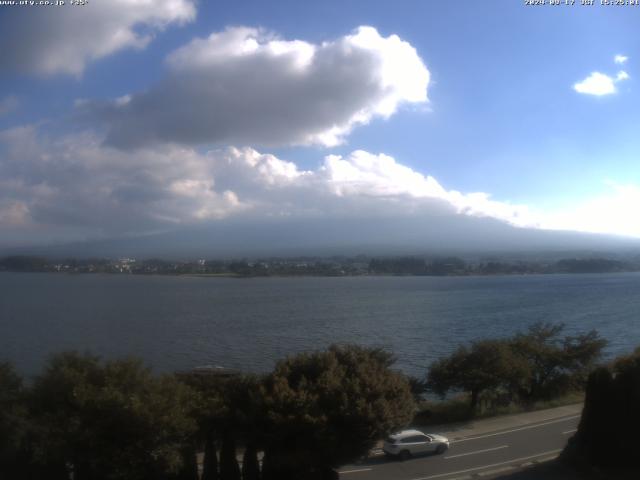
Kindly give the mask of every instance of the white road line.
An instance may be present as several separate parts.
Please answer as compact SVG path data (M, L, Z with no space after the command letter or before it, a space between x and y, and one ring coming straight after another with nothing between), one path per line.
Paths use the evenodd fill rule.
M543 423L532 425L522 427L505 431L483 435L475 436L461 439L457 440L451 440L450 443L456 443L473 440L496 436L510 433L543 426L552 424L571 420L576 418L580 418L580 415L574 415L576 416L567 417Z
M576 432L577 430L578 429L574 429L570 430L562 432L563 436L564 435Z
M352 473L363 472L373 470L370 468L364 468L362 469L356 469L352 470L340 471L337 473L342 474L347 474Z
M444 459L448 459L461 457L471 455L487 452L501 449L508 448L508 445L505 445L497 447L491 448L475 451L467 453L460 454L443 457Z
M517 458L511 460L473 468L462 470L423 477L415 478L410 480L426 480L464 473L473 472L471 471L481 470L498 466L510 464L512 463L552 454L559 453L562 449L558 449L524 457Z

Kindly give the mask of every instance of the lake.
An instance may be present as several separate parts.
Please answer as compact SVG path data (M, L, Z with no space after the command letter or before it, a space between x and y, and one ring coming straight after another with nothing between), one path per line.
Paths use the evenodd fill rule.
M68 349L87 350L108 358L129 355L139 356L158 373L212 364L254 372L269 371L277 359L298 352L323 348L335 342L381 346L396 353L399 368L412 375L423 375L432 361L451 352L460 344L477 339L511 335L537 321L564 322L567 335L596 329L608 340L607 357L632 351L640 342L640 273L577 275L545 275L478 277L407 277L209 278L177 276L80 275L0 272L0 357L12 361L23 375L37 374L50 353Z

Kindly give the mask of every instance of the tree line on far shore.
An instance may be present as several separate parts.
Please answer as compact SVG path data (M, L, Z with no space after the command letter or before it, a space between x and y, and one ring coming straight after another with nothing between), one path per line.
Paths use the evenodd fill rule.
M103 360L93 355L65 352L52 356L40 375L27 385L9 363L0 363L0 478L68 480L104 480L145 479L174 480L261 480L337 479L336 468L366 455L380 438L411 423L417 411L417 401L426 390L436 393L465 392L469 397L469 408L475 412L481 400L500 398L525 404L559 395L570 389L582 389L605 344L596 332L561 338L562 325L538 324L509 339L477 341L434 363L423 379L411 379L393 369L394 356L382 349L348 345L334 345L325 350L291 356L279 361L271 373L264 375L217 375L198 370L167 375L155 375L137 359ZM241 453L241 467L236 456Z
M353 257L318 257L246 259L177 261L150 258L144 259L71 258L61 259L48 259L43 257L27 255L16 255L0 258L0 271L23 272L42 272L179 275L190 274L247 277L282 276L350 276L373 275L422 276L514 275L566 273L606 273L640 271L640 262L637 256L625 259L595 258L568 258L557 260L508 260L497 257L471 261L456 257L429 257L411 256L389 257L371 257L360 255Z

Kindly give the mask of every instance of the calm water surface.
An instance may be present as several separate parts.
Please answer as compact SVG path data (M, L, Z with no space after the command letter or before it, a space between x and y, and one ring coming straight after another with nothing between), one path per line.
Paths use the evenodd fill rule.
M595 328L609 341L607 356L629 352L640 343L640 274L503 276L497 277L395 277L297 278L264 278L248 279L103 275L34 274L0 273L0 357L11 360L24 375L37 374L49 353L69 349L88 350L108 358L132 354L141 357L157 371L174 371L208 363L252 371L268 371L278 358L297 352L322 348L334 342L349 342L386 347L396 353L399 367L411 374L423 374L429 362L452 351L458 344L481 338L506 336L522 330L535 321L565 322L568 335Z

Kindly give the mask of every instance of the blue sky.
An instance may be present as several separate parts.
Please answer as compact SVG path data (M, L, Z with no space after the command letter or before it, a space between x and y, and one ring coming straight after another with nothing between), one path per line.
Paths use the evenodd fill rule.
M95 217L122 218L126 204L111 212L114 188L107 180L95 188L111 189L106 198L87 201L94 209L79 213L68 205L82 203L83 191L66 200L53 191L63 191L70 177L56 181L59 170L84 169L86 175L141 177L141 181L168 163L134 165L143 149L161 150L175 160L177 149L189 149L188 155L207 157L203 162L225 162L210 152L231 147L248 148L294 164L299 171L319 176L329 154L356 165L352 152L360 150L372 155L365 169L377 169L375 180L359 171L357 197L392 195L445 199L458 213L492 216L519 226L572 229L640 236L640 225L634 215L633 201L640 201L640 146L637 77L640 7L561 5L526 6L520 1L414 1L389 2L199 1L177 0L180 12L169 9L160 20L146 10L130 18L114 15L113 23L121 22L145 40L126 42L105 54L97 44L90 52L72 52L53 68L18 60L7 53L0 57L0 128L4 132L0 172L13 182L0 197L0 219L14 244L44 233L44 239L85 238L155 231L199 221L220 221L233 215L222 204L238 202L244 216L250 209L261 215L285 211L299 200L291 192L268 196L253 194L265 187L231 180L224 192L218 188L230 174L213 169L207 184L187 183L203 179L202 169L155 181L153 187L186 195L180 186L190 185L204 195L195 203L159 198L157 190L149 195L171 213L164 227L157 213L153 219L97 222ZM210 130L197 138L181 136L162 139L158 130L149 133L156 143L130 146L130 139L112 140L118 127L148 116L139 109L169 95L172 81L186 81L180 67L167 66L172 53L212 34L242 26L260 28L261 42L300 40L316 47L351 35L362 25L373 27L382 40L394 35L415 52L430 77L424 89L429 101L412 100L400 93L390 115L373 114L343 131L338 142L268 137L271 133L224 137ZM28 59L37 42L50 48L57 42L92 42L91 22L104 22L105 15L91 15L98 7L91 3L82 7L0 7L0 30L5 44L23 45L19 54ZM435 179L445 192L484 193L499 206L468 206L472 200L454 201L449 194L397 189L406 177L389 175L380 154L417 174ZM46 151L57 152L56 166L48 171L36 162L17 168L16 156L40 155ZM92 170L98 156L105 162L130 162L128 171ZM514 220L511 214L494 214L501 205L526 207L528 219ZM114 99L128 95L135 106L124 120ZM69 20L71 14L77 17L66 30L68 37L49 26ZM316 187L298 187L297 196L312 197L318 193ZM596 71L603 75L585 88L576 87ZM333 173L323 186L335 193L337 177ZM95 151L79 140L79 135L91 136ZM133 0L118 0L124 5L111 8L136 8ZM73 144L74 167L64 163ZM17 136L19 128L30 129L29 138ZM79 20L89 26L73 34ZM75 54L80 64L75 70L69 66ZM321 201L306 206L316 212ZM256 62L256 76L261 76L260 63ZM170 130L165 121L157 129ZM381 186L383 176L391 186ZM49 211L59 200L60 208ZM195 46L186 53L196 55Z

